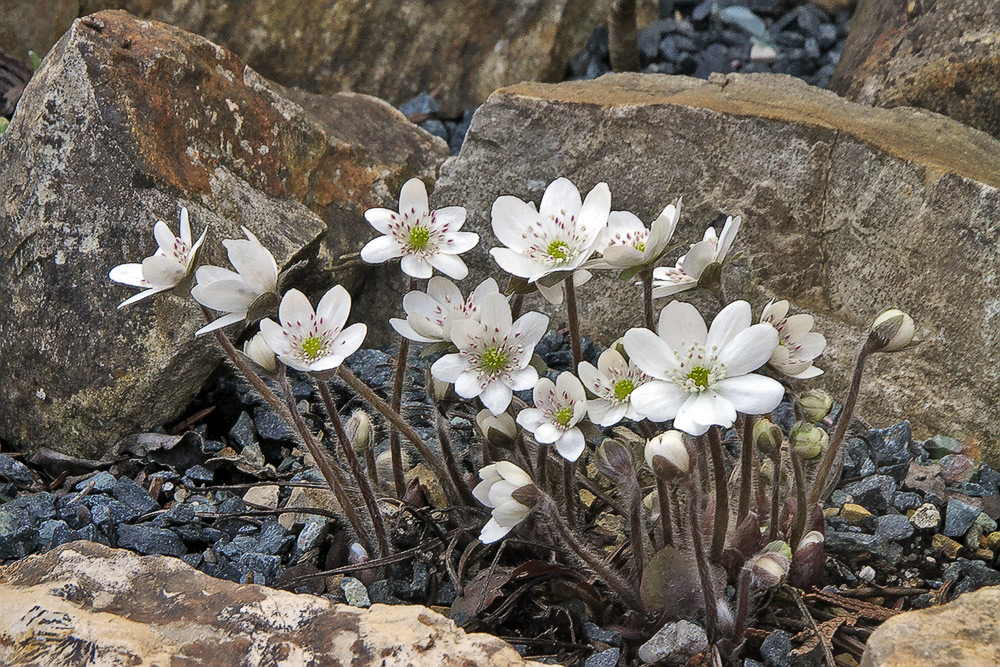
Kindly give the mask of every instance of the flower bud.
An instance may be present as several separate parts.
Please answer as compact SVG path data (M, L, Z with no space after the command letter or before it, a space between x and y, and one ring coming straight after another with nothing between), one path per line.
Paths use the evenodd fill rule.
M765 483L769 484L773 484L775 470L774 461L768 457L760 464L760 473L762 478Z
M634 479L634 465L631 453L623 443L608 437L596 450L595 464L599 472L617 482Z
M360 543L354 542L348 547L348 563L353 564L363 563L369 560L369 555L366 549Z
M371 448L374 443L374 429L370 418L367 413L362 410L356 410L348 420L345 426L345 430L352 446L357 452L363 452Z
M897 309L889 309L884 311L874 319L869 334L869 340L874 346L873 351L882 352L893 352L905 349L912 344L915 333L915 325L913 319L907 314Z
M517 433L517 426L514 419L510 414L505 412L495 416L487 409L483 409L476 415L476 426L482 437L494 446L504 449L508 449L513 446Z
M769 543L764 547L763 552L774 553L778 553L783 555L787 558L792 558L792 552L788 543L782 540L776 540Z
M792 562L789 579L791 584L798 587L807 588L818 584L822 575L825 565L824 545L825 537L818 531L810 531L800 541Z
M755 445L759 451L766 455L771 455L779 449L783 441L783 435L779 427L768 419L764 418L756 421L754 425L752 436Z
M277 367L277 361L274 352L267 346L261 333L259 332L243 344L243 353L258 366L272 373L276 371Z
M690 459L681 432L674 430L670 430L647 441L644 452L646 462L658 476L667 481L673 481L685 476L690 472Z
M797 422L790 434L789 438L793 450L797 455L806 460L813 460L821 457L829 444L829 435L825 430L805 422Z
M815 423L821 421L827 417L832 409L834 402L832 397L825 391L818 389L813 389L803 394L800 399L800 404L808 420Z
M782 584L788 573L790 566L790 560L785 554L777 552L766 552L756 558L750 567L754 584L758 587L764 589L773 589Z

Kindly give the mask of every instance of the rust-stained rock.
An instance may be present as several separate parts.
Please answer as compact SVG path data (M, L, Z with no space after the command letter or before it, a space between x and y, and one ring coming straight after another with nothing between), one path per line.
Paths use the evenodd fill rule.
M989 587L961 595L955 600L947 604L896 615L881 625L868 639L860 667L981 667L1000 664L1000 587Z
M861 103L885 107L914 106L941 113L1000 138L1000 2L978 0L914 0L895 2L880 0L860 0L842 56L830 82L830 89Z
M748 294L758 311L772 295L790 299L795 307L810 310L832 345L816 364L828 373L814 383L843 396L856 350L873 315L892 304L913 314L923 344L909 352L872 357L862 389L859 414L881 424L909 417L921 433L940 432L981 440L990 461L1000 461L1000 413L994 389L1000 381L998 272L1000 265L1000 141L944 117L923 110L871 108L849 102L833 94L781 75L728 75L707 82L683 77L624 74L556 85L524 84L497 91L478 111L460 156L446 164L431 200L432 206L463 204L470 210L467 228L483 235L481 246L466 255L473 276L464 285L501 272L486 252L495 243L488 214L495 198L506 193L538 202L547 182L564 175L587 191L600 181L609 182L613 209L632 210L649 223L667 203L683 195L684 208L675 241L695 241L720 212L745 217L734 251L744 253L726 273L729 298ZM609 343L641 320L641 290L603 273L579 290L584 333ZM564 309L551 309L554 327L565 321Z
M257 585L242 585L210 577L171 557L147 557L89 542L75 542L0 569L0 663L8 667L66 664L94 665L251 667L259 664L318 667L436 665L443 667L471 667L478 664L511 667L539 665L524 661L510 645L486 634L467 634L448 619L424 607L374 605L368 610L333 603L325 598L276 590ZM93 656L86 662L68 662L80 654Z
M141 260L155 248L150 230L158 218L176 227L180 205L188 207L196 234L209 225L203 260L226 266L221 239L237 237L242 224L257 234L282 266L299 259L311 262L302 277L305 288L326 289L337 281L353 287L362 276L359 266L342 263L341 256L358 250L369 235L361 211L372 205L391 205L403 181L414 175L430 181L447 152L445 143L412 125L386 103L355 93L320 98L286 90L265 80L222 47L176 28L113 11L78 20L50 54L27 88L0 148L0 401L0 438L28 451L42 446L85 457L98 457L123 434L156 427L176 417L208 377L221 355L210 337L193 339L203 315L193 301L161 296L116 312L115 306L135 291L109 282L107 274L114 265Z

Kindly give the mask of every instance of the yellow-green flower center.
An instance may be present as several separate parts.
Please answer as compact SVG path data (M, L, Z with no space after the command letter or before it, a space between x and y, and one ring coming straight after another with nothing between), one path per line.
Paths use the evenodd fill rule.
M315 360L318 356L324 346L323 340L316 336L312 336L302 341L301 348L304 356L311 360Z
M494 374L499 372L507 367L509 361L507 352L501 348L497 347L493 347L487 349L482 356L482 361L483 369L489 373Z
M692 380L695 385L699 390L707 388L709 383L710 371L709 369L703 366L696 366L691 369L687 376L688 379Z
M573 416L574 412L573 408L569 406L565 406L556 411L554 416L556 421L563 426L568 426Z
M569 246L564 240L554 240L548 246L546 252L552 258L561 261L568 259L569 253Z
M624 400L631 394L635 387L634 382L628 378L623 378L614 384L613 389L614 395L619 401Z
M428 228L421 225L417 225L410 230L408 242L407 244L410 249L419 251L423 250L427 247L430 237L430 232Z
M642 241L636 241L634 244L634 248L640 252L644 252L646 248L646 244Z

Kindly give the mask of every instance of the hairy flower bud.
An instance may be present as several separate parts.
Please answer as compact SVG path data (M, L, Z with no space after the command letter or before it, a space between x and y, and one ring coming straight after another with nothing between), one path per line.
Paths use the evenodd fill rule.
M754 425L752 436L755 445L759 451L766 455L770 455L779 449L783 440L783 435L779 427L768 419L762 418L757 421Z
M371 448L374 443L374 429L370 418L367 413L362 410L356 410L347 421L345 425L345 430L352 446L358 452L363 452Z
M348 547L348 562L351 564L356 564L365 562L369 560L369 555L366 549L360 543L354 542Z
M792 552L788 543L782 540L776 540L769 543L764 547L763 552L769 552L779 553L790 559L792 556Z
M629 449L621 442L615 439L608 438L596 449L595 465L602 474L617 482L622 482L630 479L634 480L634 463Z
M482 437L494 446L507 450L513 446L517 433L517 426L513 417L507 411L495 416L487 409L483 409L476 415L476 426Z
M804 460L813 460L821 457L829 444L829 434L823 429L806 422L797 422L791 431L789 438L793 451Z
M788 574L791 562L789 558L783 553L777 552L766 552L757 557L750 566L751 575L756 586L763 589L770 589L775 588L783 582Z
M800 404L807 419L812 422L819 422L826 418L832 409L834 402L832 397L826 392L820 389L813 389L801 395Z
M670 430L647 441L644 452L644 456L647 464L660 477L667 481L675 481L688 475L690 468L690 458L681 432L674 430Z
M816 585L821 578L825 564L824 545L825 537L818 531L810 531L800 541L793 557L789 579L792 585L805 588Z
M915 323L909 315L897 309L889 309L884 311L874 319L869 334L869 342L874 345L873 351L880 352L893 352L905 349L911 345L915 334Z

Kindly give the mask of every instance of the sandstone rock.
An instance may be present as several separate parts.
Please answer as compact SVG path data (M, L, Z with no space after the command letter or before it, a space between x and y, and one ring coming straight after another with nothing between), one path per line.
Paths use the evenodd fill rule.
M880 0L860 0L842 56L830 82L830 89L859 102L884 107L913 106L938 112L1000 138L1000 3L977 0L938 0L934 2L884 2Z
M1000 664L1000 587L990 587L961 595L951 603L896 615L881 625L868 639L860 667L943 667L948 664L957 667L974 667Z
M294 259L311 261L304 285L325 288L338 281L352 286L361 276L358 267L336 270L343 254L358 250L368 234L361 210L378 203L390 204L401 183L412 175L430 179L447 152L443 142L416 128L385 103L354 93L322 98L282 90L242 64L232 53L202 38L162 24L138 20L117 10L78 20L48 56L26 90L0 149L0 389L0 437L28 451L44 445L65 453L96 457L125 433L149 429L176 417L211 373L220 355L210 337L193 339L202 316L194 301L161 296L119 312L114 307L133 291L110 283L107 270L126 261L139 261L151 252L153 221L165 219L176 229L179 205L188 206L196 233L210 224L204 260L226 266L220 239L236 237L242 224L256 233L284 266Z
M422 0L304 0L297 2L206 0L82 0L81 11L111 8L125 9L139 15L177 25L230 48L260 73L281 83L323 93L351 90L374 95L398 104L425 90L433 93L445 116L459 116L464 108L480 104L494 89L525 80L561 80L570 53L584 46L593 28L603 23L609 0L448 0L429 2Z
M731 75L706 82L683 77L626 74L555 85L523 84L498 91L477 112L461 155L445 164L431 206L462 204L470 209L467 228L484 236L479 247L465 256L473 272L464 285L501 272L486 252L495 242L488 217L493 200L504 193L538 201L546 183L566 175L586 191L602 180L610 184L613 208L634 211L648 224L667 203L683 195L684 210L675 241L694 242L722 211L746 219L734 249L743 254L726 274L729 297L749 296L758 310L774 295L816 314L818 328L830 341L829 351L816 363L828 373L814 383L841 394L869 320L885 306L896 305L912 313L924 343L914 351L872 358L862 390L860 413L876 422L893 423L907 416L919 430L983 439L992 461L1000 459L1000 413L993 390L1000 381L997 292L1000 144L988 135L924 110L869 108L781 75ZM609 343L640 320L641 291L605 273L580 290L584 333ZM565 322L564 309L551 309L553 327ZM381 298L397 310L399 302L388 299L382 285ZM536 297L525 308L540 306Z
M326 599L305 594L294 594L257 585L241 585L210 577L171 557L145 557L87 542L75 542L0 569L0 664L12 667L46 664L69 664L70 655L92 655L92 664L148 666L174 664L209 665L220 667L255 665L314 665L318 667L345 665L439 665L443 667L485 664L514 667L539 664L524 661L509 644L484 634L467 634L448 619L423 607L372 605L371 610L335 604Z

